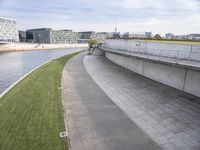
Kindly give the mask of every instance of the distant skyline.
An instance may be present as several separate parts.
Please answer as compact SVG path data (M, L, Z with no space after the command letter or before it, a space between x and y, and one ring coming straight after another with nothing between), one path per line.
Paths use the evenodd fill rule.
M34 28L49 27L55 29L71 29L75 31L88 31L88 30L112 32L115 28L115 23L119 32L135 32L135 33L147 31L152 31L154 34L159 33L163 35L166 33L170 32L178 34L200 33L200 0L0 0L0 16L10 18L17 19L19 30L24 30Z

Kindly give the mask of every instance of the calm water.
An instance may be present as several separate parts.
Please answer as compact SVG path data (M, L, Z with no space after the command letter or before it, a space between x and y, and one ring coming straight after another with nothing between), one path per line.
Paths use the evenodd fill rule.
M57 58L64 55L83 50L80 48L67 48L69 49L55 50L46 50L36 51L18 52L14 52L0 53L0 93L1 93L7 88L24 75L36 67L40 65L45 62L54 58Z

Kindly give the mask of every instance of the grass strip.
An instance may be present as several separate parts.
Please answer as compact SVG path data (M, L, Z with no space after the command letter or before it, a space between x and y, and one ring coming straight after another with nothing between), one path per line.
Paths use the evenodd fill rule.
M60 138L59 135L60 132L65 131L64 120L62 106L61 89L58 87L61 87L61 81L62 71L65 64L70 58L78 53L62 57L58 59L53 60L46 64L41 67L28 76L7 93L5 96L0 99L0 150L68 150L67 139L65 138Z
M187 44L192 45L200 45L200 42L198 41L183 41L169 40L145 40L143 41L156 42L160 43L173 44L184 44L189 45Z

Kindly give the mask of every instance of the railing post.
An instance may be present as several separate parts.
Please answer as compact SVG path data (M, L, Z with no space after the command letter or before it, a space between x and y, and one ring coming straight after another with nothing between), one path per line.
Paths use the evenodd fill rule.
M169 60L169 49L168 51L168 62Z
M190 47L189 60L189 65L191 63L191 59L192 47L192 43Z
M177 51L177 63L179 63L179 51Z
M162 60L160 59L161 55L161 50L160 48L159 56L159 60Z
M148 55L149 43L150 42L147 42L146 51L146 58L149 58Z
M128 52L127 45L127 39L126 42L126 49Z

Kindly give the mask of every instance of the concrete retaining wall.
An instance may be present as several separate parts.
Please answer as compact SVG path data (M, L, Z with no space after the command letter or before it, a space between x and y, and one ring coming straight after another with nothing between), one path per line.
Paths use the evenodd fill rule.
M132 52L135 52L146 53L154 55L158 55L174 58L187 59L196 60L200 61L200 45L182 44L174 43L156 42L147 41L137 40L131 40L115 39L105 40L105 47L112 48L112 49L125 50Z
M186 77L184 89L185 92L190 93L196 96L199 96L200 98L200 73L199 71L189 70L188 71Z
M108 59L115 63L132 71L159 82L175 88L186 92L193 95L200 97L200 71L195 70L186 68L186 67L179 65L174 65L172 64L149 61L148 59L143 59L130 56L126 56L119 54L107 52L106 51L105 55Z

